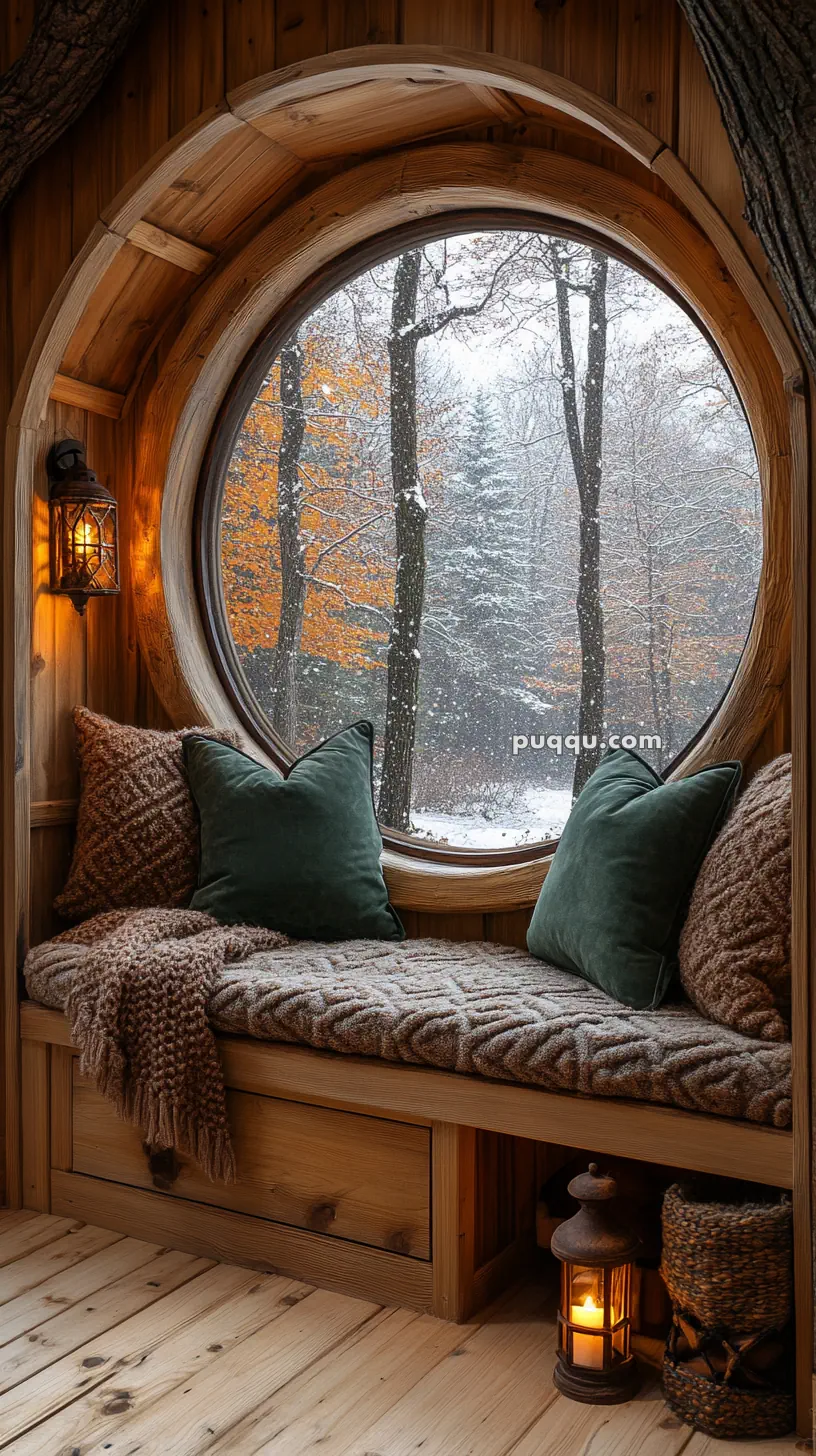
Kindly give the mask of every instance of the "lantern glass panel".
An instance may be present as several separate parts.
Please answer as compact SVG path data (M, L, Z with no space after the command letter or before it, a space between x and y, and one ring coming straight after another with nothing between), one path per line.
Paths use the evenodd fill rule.
M115 503L100 501L83 503L69 502L62 504L60 537L59 586L64 590L70 589L86 591L90 593L113 592L118 589L116 510Z
M615 1356L624 1359L629 1356L629 1319L631 1307L631 1264L625 1264L608 1269L610 1289L609 1299L613 1316L610 1322L613 1326L623 1320L621 1327L614 1332L612 1339L612 1348Z
M570 1264L565 1266L565 1315L573 1329L570 1336L571 1348L566 1353L573 1364L593 1369L603 1370L606 1341L602 1332L610 1327L607 1314L604 1270L582 1265Z

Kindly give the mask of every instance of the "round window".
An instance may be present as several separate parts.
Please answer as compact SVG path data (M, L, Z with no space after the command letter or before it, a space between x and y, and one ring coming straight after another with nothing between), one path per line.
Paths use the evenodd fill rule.
M260 738L290 759L352 720L369 717L376 728L375 797L381 825L426 843L485 852L556 839L584 782L609 746L630 746L662 770L699 734L728 687L748 633L759 579L762 543L760 488L752 437L731 380L706 336L672 297L632 265L587 241L507 226L453 234L409 247L343 282L254 360L226 412L208 521L211 576L220 599L211 615L232 694Z

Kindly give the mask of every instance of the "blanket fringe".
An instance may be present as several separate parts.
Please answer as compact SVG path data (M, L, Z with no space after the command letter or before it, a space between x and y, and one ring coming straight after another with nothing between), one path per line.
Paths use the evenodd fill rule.
M80 973L73 980L67 1004L75 1044L80 1048L80 1067L124 1120L138 1127L147 1146L189 1155L212 1181L235 1182L235 1158L230 1136L224 1084L216 1040L208 1018L208 1005L213 985L223 967L261 950L288 944L286 936L260 927L241 925L224 926L200 912L162 907L107 913L86 922L65 938L84 947Z
M74 1026L72 1030L75 1039L81 1042L80 1073L91 1078L102 1095L112 1101L119 1116L142 1132L144 1142L155 1147L173 1148L192 1157L212 1181L235 1182L237 1176L234 1152L228 1127L215 1131L202 1125L194 1116L176 1106L172 1100L142 1083L126 1083L124 1075L125 1063L120 1051L101 1034L93 1034Z

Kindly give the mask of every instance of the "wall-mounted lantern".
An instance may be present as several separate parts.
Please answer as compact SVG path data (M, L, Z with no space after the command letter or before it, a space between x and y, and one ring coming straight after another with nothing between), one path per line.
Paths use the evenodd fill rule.
M50 546L50 585L52 591L69 596L77 611L83 615L89 597L114 594L120 591L119 574L117 504L115 498L88 467L84 445L79 440L65 439L54 445L48 455Z
M600 1175L597 1164L591 1163L588 1172L571 1180L567 1191L582 1205L578 1212L554 1231L550 1249L562 1262L561 1298L558 1319L559 1341L554 1383L567 1397L587 1403L610 1404L626 1401L634 1395L639 1385L637 1366L630 1349L633 1262L640 1242L638 1237L618 1224L615 1211L616 1183L611 1176Z

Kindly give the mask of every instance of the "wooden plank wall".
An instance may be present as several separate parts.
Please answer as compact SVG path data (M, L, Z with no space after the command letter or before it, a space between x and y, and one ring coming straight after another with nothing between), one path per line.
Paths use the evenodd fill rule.
M84 115L31 170L1 221L4 308L0 308L0 410L5 414L39 322L54 291L98 216L120 188L172 134L229 90L271 69L342 47L370 43L443 43L501 54L560 72L621 106L675 149L737 233L762 275L768 275L762 252L742 218L743 197L736 169L704 69L674 0L570 0L556 12L542 15L529 0L306 0L172 0L150 7L120 62ZM165 716L152 690L137 646L127 570L134 439L143 402L155 373L152 360L128 419L117 425L67 405L51 403L48 423L53 437L72 433L87 440L90 462L119 498L122 530L124 590L119 600L92 604L85 620L44 589L47 561L35 562L35 604L32 670L32 797L40 824L32 830L31 939L39 941L54 930L50 901L67 865L72 829L63 806L77 795L69 716L77 701L138 724L166 726ZM644 175L625 155L604 148L581 127L543 109L532 121L498 108L495 125L472 134L522 145L542 145ZM406 913L408 932L523 943L527 915L431 915ZM11 0L0 23L0 67L20 53L33 21L34 0ZM789 746L789 713L785 707L757 747L757 763ZM36 510L45 511L45 484L40 471Z

